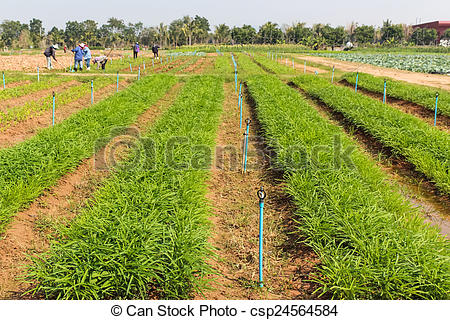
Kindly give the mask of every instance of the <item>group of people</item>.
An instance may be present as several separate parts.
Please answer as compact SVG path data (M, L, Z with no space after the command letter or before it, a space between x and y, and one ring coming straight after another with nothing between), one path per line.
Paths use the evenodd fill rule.
M84 43L81 43L77 46L71 50L74 54L74 71L83 70L83 60L86 65L86 70L90 70L91 58L93 63L96 63L99 68L105 69L106 64L108 60L107 56L103 55L92 59L90 48ZM58 43L45 49L44 54L46 57L47 63L47 67L50 71L53 67L52 64L52 57L57 63L56 54L56 50L59 49ZM133 58L136 59L140 50L139 44L137 41L133 46ZM155 58L158 57L158 52L159 46L155 44L151 47ZM66 48L64 45L64 52L66 52Z

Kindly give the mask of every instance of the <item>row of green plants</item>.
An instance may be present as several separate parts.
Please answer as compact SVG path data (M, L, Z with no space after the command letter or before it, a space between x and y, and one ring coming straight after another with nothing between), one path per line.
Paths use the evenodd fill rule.
M0 131L5 129L15 123L20 122L39 115L43 112L52 108L53 104L53 93L47 96L37 100L32 100L27 102L21 106L9 108L5 112L0 111ZM80 84L71 87L56 95L55 109L58 110L58 108L62 106L77 100L85 96L91 92L91 79L87 79L79 78ZM93 79L94 83L94 90L100 90L105 87L116 82L116 78L106 77L97 77Z
M99 139L108 136L113 128L129 125L135 121L138 115L144 111L165 94L176 81L175 77L163 75L146 77L133 84L126 89L88 108L84 109L58 124L40 131L33 137L13 147L0 149L0 212L0 232L3 232L10 218L19 210L24 208L47 188L55 184L61 176L75 169L82 160L90 156L102 146Z
M104 186L95 193L92 201L66 229L61 230L59 241L53 243L51 250L37 259L30 273L30 279L38 283L34 291L43 293L47 298L66 299L141 299L155 298L178 299L188 298L193 291L200 290L204 284L204 277L211 271L205 262L211 254L207 241L209 230L208 216L210 211L205 198L206 190L205 182L208 177L223 100L223 80L213 76L192 76L188 80L174 103L142 138L138 147L133 150L130 157L116 168L111 177L104 182Z
M297 205L296 222L299 239L312 247L319 256L320 262L314 281L321 283L320 294L337 299L448 299L450 290L450 252L449 241L439 234L438 230L425 224L416 209L411 206L395 187L388 182L387 177L367 155L339 127L328 122L294 89L286 85L274 76L254 76L247 81L248 89L256 105L256 113L267 143L276 153L276 170L283 170L287 185L287 189Z
M0 101L19 97L36 92L42 90L48 89L59 85L66 82L73 80L69 77L45 76L41 76L39 83L36 76L35 80L31 83L25 83L22 85L10 88L6 87L6 89L0 91Z
M187 61L173 68L168 71L169 74L180 73L181 73L186 69L195 64L199 59L199 57L195 56L193 57L191 57L187 58Z
M254 62L253 58L251 57L246 53L237 53L235 56L237 65L238 67L238 73L241 77L242 75L246 76L250 75L266 73L258 64Z
M412 84L388 78L384 79L380 77L373 76L369 74L359 73L358 76L358 87L359 87L372 92L383 94L384 90L384 80L386 80L386 96L394 98L409 101L434 111L435 109L436 93L439 93L438 102L438 106L437 113L450 116L450 94L448 91L430 87ZM354 86L356 82L356 73L347 73L342 78Z
M430 180L434 182L443 193L450 193L450 136L412 115L404 113L381 102L356 92L350 88L333 85L328 80L311 75L303 75L293 79L293 83L310 95L316 98L334 110L341 113L355 125L371 135L398 154L414 165L416 170L426 175Z
M262 68L271 73L278 74L299 74L299 70L292 68L292 66L287 66L278 62L277 63L276 57L279 61L281 57L277 57L274 55L273 61L272 58L272 54L268 59L267 55L263 55L255 54L254 59Z
M215 59L215 63L214 70L215 68L215 73L223 75L230 75L234 73L234 66L233 64L229 53L225 53L225 54L217 56Z

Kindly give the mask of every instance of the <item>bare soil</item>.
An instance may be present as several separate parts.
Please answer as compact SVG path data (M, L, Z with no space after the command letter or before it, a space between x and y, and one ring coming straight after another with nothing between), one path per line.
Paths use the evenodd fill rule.
M0 132L0 148L9 147L13 146L28 139L37 133L41 129L46 128L52 125L52 110L49 109L24 121L16 122L12 124L5 130ZM55 113L55 123L60 123L75 113L83 109L91 106L91 96L90 93L82 98L67 104L58 106ZM112 84L94 92L94 101L100 101L115 93L116 84ZM129 85L129 82L123 81L121 83L121 89Z
M198 299L309 299L317 297L313 293L317 286L311 282L311 276L319 262L315 252L299 243L293 219L295 207L284 190L285 185L281 176L269 168L270 156L264 153L265 144L257 137L260 133L258 124L249 104L249 99L245 99L243 119L250 118L251 122L248 169L244 175L241 171L242 157L243 129L239 129L238 97L231 82L224 85L225 97L224 108L218 132L215 160L211 172L211 177L207 184L209 189L208 198L213 208L213 215L210 219L212 223L212 232L209 242L215 249L216 257L208 261L217 273L216 277L211 275L210 289L194 297ZM259 207L256 192L262 185L267 193L264 216L264 287L260 288L258 282L258 257Z
M298 58L332 67L334 65L336 68L346 72L354 72L358 71L382 77L389 77L394 79L416 84L424 85L441 88L446 90L450 90L450 77L445 75L428 74L380 67L361 63L342 61L336 59L321 57L299 55Z
M26 209L16 214L0 240L0 299L18 299L23 298L23 293L31 289L30 285L22 281L31 257L48 249L52 238L55 233L55 227L59 224L68 224L80 211L86 205L86 201L92 196L93 192L99 188L110 171L96 170L94 162L95 155L82 161L80 165L72 172L61 178L55 186L47 190ZM171 105L181 89L183 83L178 83L161 99L140 116L134 126L141 131L145 130ZM26 295L25 298L33 298Z

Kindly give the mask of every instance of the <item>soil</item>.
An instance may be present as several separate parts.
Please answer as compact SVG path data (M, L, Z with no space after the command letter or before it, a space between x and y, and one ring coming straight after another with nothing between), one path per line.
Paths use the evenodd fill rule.
M361 63L342 61L336 59L321 57L299 55L298 58L332 67L334 65L336 68L346 72L355 72L357 71L367 73L375 76L388 77L398 80L400 80L416 84L424 85L441 88L446 90L450 90L450 77L445 75L428 74L380 67Z
M214 61L210 58L205 58L205 59L201 65L199 66L194 70L193 69L193 73L198 74L203 74L208 71L212 70L214 67Z
M22 80L24 81L19 81L10 83L6 83L6 89L13 88L26 85L31 83L31 81L29 80ZM0 89L1 91L3 88L3 86L1 86Z
M394 153L390 148L385 146L375 138L361 129L355 126L341 113L335 111L324 104L320 101L309 96L290 82L291 86L297 89L301 92L323 117L332 123L343 128L347 135L355 141L366 154L376 161L377 165L388 175L389 181L394 187L398 187L400 191L410 202L412 206L418 208L427 222L438 227L443 235L450 238L450 197L440 192L436 185L429 180L423 173L416 171L414 166L400 155Z
M386 97L386 103L391 106L406 113L413 115L421 119L426 122L432 126L434 126L434 111L431 110L419 105L412 102L407 101L390 97ZM437 128L450 134L450 117L443 115L437 115L436 128ZM369 91L363 88L358 88L358 91L364 93L364 94L382 102L383 100L383 94ZM354 88L354 86L346 81L347 80L343 80L338 83L348 87Z
M104 170L96 170L94 166L95 155L82 161L80 165L72 172L61 178L55 186L47 190L26 209L16 214L0 240L0 299L17 299L24 298L23 294L31 289L30 285L21 280L24 276L31 257L48 249L52 238L55 234L55 226L59 224L66 224L78 214L92 195L102 184L109 172ZM135 125L141 132L147 128L171 105L181 89L183 83L178 83L161 99L139 117ZM25 298L33 298L26 294Z
M205 58L198 58L198 60L194 63L188 66L188 67L181 71L178 71L177 74L182 73L193 73L195 69L199 68L204 62L205 60Z
M0 133L0 148L9 147L26 140L37 133L40 129L48 127L52 125L52 110L49 109L24 121L16 122L12 124L5 130ZM55 123L59 123L71 116L73 114L83 109L91 106L91 96L90 93L82 98L67 104L59 106L56 110L55 118ZM100 101L115 93L116 84L112 84L94 92L94 101ZM126 87L129 83L123 80L120 84L121 89Z
M9 109L17 106L21 106L30 101L34 101L43 98L52 94L52 92L59 93L69 88L81 84L75 80L70 80L72 81L65 82L55 87L34 92L18 97L5 100L1 102L0 112L4 112Z
M201 299L309 299L318 297L313 293L317 286L309 280L319 262L315 253L300 243L293 219L295 207L284 190L285 185L279 172L272 171L269 167L270 158L265 152L265 144L257 137L260 133L259 126L251 109L250 99L244 99L243 109L244 109L243 119L252 118L248 159L248 170L244 175L241 171L242 159L243 129L239 129L239 115L237 107L238 96L234 91L234 86L231 82L224 85L225 95L224 109L218 131L215 161L211 170L211 176L207 184L209 192L207 196L213 209L212 221L212 232L209 241L213 247L216 257L207 261L218 274L210 277L210 288L194 298ZM258 263L259 207L256 192L262 185L267 193L264 215L264 288L258 286Z

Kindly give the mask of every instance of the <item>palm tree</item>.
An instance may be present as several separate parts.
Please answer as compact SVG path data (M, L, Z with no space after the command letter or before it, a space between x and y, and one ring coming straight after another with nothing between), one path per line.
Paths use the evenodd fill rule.
M223 24L218 25L220 26L216 26L214 36L217 42L217 43L222 44L220 43L228 42L230 37L230 29L227 25Z
M184 23L182 29L182 30L185 36L188 40L189 45L191 46L192 44L192 37L194 33L195 29L195 25L193 20L191 17L187 16L183 17L183 19Z
M160 45L164 47L167 47L168 33L168 27L162 23L161 22L158 28L157 27L159 40L160 41Z

